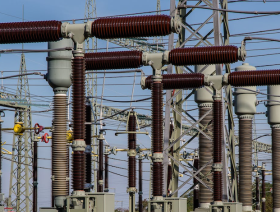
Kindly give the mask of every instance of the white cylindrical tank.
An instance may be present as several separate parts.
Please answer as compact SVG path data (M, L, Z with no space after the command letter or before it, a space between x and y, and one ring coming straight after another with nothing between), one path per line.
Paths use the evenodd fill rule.
M267 113L268 123L271 125L276 125L280 124L280 89L280 85L277 85L273 86L267 86L267 91L268 97L267 95L268 101L266 105L267 107Z
M256 96L256 86L245 86L242 88L235 88L234 96L235 96L234 100L234 104L235 110L236 115L254 115L256 112L257 99ZM253 66L251 66L247 63L243 63L242 65L235 68L235 71L252 71L257 69Z
M204 87L196 90L195 95L195 102L198 104L209 103L213 103L213 98L211 92L213 92L213 89L211 87L207 86ZM206 66L204 65L196 65L195 68L195 72L197 73L201 73L210 75L216 70L216 66L214 65L210 65L201 72L201 70Z

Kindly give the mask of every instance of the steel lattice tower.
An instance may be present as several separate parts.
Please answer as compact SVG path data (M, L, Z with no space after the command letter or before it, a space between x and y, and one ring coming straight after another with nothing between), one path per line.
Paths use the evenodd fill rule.
M9 195L9 207L15 207L16 211L19 212L23 211L26 212L32 211L32 192L33 188L32 179L32 159L33 153L32 148L33 146L31 140L31 131L26 131L19 135L13 134L13 146L11 168L10 178ZM22 99L26 100L26 105L31 103L30 94L28 80L27 76L19 76L18 81L16 95L17 99L23 100ZM22 122L25 129L26 128L32 128L31 117L31 106L27 106L25 107L17 108L15 114L14 122ZM21 54L20 70L19 73L20 75L28 73L26 71L25 55Z
M97 96L97 74L93 73L88 73L86 76L86 96ZM96 8L96 0L86 0L85 5L85 21L92 20L96 18L97 17ZM85 50L88 52L97 52L97 38L93 37L92 38L88 38L85 43ZM97 180L96 175L97 177L96 167L96 163L94 159L93 163L94 177L95 192L97 192ZM95 98L88 98L91 103L94 113L95 117L97 113L96 102ZM97 131L97 129L96 125L92 125L92 134L95 135ZM93 147L93 151L96 152L96 148L95 143L96 145L96 140L94 137L92 141ZM92 114L92 120L95 120L93 116Z

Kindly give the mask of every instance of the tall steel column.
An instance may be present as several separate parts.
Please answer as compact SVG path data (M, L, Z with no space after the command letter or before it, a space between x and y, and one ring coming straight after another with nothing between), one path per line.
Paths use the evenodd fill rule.
M8 203L9 207L15 206L17 212L21 212L22 211L27 212L32 211L32 187L33 189L32 181L33 183L32 174L32 157L33 155L31 141L31 131L26 131L19 135L13 135L13 146L10 178L9 197ZM31 101L27 76L21 76L18 78L18 82L16 95L18 99L26 99L29 104ZM21 108L16 110L15 115L14 122L22 122L25 128L32 128L31 118L30 107L29 105L24 112ZM19 75L26 74L25 55L21 53L21 59Z

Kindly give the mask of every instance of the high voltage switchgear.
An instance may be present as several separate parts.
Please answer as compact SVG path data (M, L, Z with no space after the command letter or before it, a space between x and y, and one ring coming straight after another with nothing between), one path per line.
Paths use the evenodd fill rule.
M54 124L52 154L52 193L54 208L42 208L41 211L78 212L114 212L114 204L107 204L114 201L114 195L103 191L103 147L104 133L102 129L98 138L100 143L99 156L99 176L97 193L86 193L90 186L86 180L86 163L85 156L89 150L89 143L85 142L86 136L85 71L89 68L94 70L103 69L111 69L134 68L144 65L152 66L153 75L141 79L141 85L143 89L151 89L152 105L152 130L153 198L148 203L148 210L156 212L187 211L187 202L185 198L173 198L174 191L167 197L163 197L163 97L163 90L172 89L181 89L200 88L204 86L210 87L213 92L213 102L206 100L204 102L213 104L213 138L213 157L199 169L202 169L212 163L213 181L213 189L196 176L199 172L193 175L202 185L213 191L213 204L209 205L212 197L205 195L209 198L205 200L204 208L199 208L195 211L236 211L241 211L242 204L222 202L222 171L227 168L222 165L223 160L222 155L223 130L224 126L223 119L223 106L221 89L224 85L243 86L272 85L280 84L280 70L255 71L250 69L223 75L216 75L198 73L188 74L161 74L163 66L167 64L180 65L194 65L232 63L246 59L246 52L244 46L238 48L234 46L220 46L176 49L159 53L143 53L138 51L99 53L84 53L83 44L85 39L93 36L101 39L168 35L172 32L180 32L180 21L178 17L171 17L164 15L157 15L153 16L124 17L116 18L102 18L82 24L72 24L55 21L4 23L0 24L0 43L49 42L49 49L60 49L74 46L74 51L51 51L48 56L48 73L45 77L54 90ZM66 92L72 84L73 112L73 140L72 181L73 193L69 197L69 158L66 135L67 125L67 101ZM132 133L129 137L129 173L130 177L129 186L129 193L135 192L135 147L134 142L135 138ZM129 129L134 132L133 118L129 116ZM245 197L243 209L248 210L250 206ZM236 99L241 98L244 93L237 92ZM276 162L272 169L278 170L280 165ZM169 155L170 158L180 165L176 159ZM278 132L273 132L278 139ZM279 186L276 179L275 186ZM174 143L170 143L170 149ZM239 112L239 108L235 110Z

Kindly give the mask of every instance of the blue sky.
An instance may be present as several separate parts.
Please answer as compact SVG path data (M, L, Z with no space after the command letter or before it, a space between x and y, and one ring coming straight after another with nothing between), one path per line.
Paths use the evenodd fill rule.
M11 1L6 1L1 4L0 17L1 22L14 22L21 21L22 15L22 8L24 4L24 17L26 21L53 20L71 20L83 18L85 11L85 1L78 0L39 1L33 0ZM231 36L230 43L239 47L244 36L236 36L241 33L275 29L278 30L270 31L277 34L260 35L263 37L278 38L279 24L279 16L268 16L264 17L235 21L230 21L229 25ZM97 14L98 17L136 13L156 10L156 0L151 1L145 0L140 1L132 0L123 0L119 1L105 0L96 0ZM133 86L133 74L122 74L123 78L116 79L116 74L106 74L106 85L103 93L108 99L117 100L130 100ZM29 80L33 103L42 104L50 104L52 100L52 90L48 85L46 81L41 78L30 76ZM39 169L39 192L38 197L39 203L39 207L46 206L50 206L50 188L51 184L50 177L50 170L46 169ZM128 207L128 195L126 192L127 182L127 178L116 175L110 174L110 188L116 188L116 201L123 201L124 207ZM5 77L17 73L7 71L18 71L20 62L20 54L2 54L0 58L0 73L2 70ZM237 10L266 11L272 11L279 7L280 3L259 3L253 2L247 3L242 2L229 4L229 8ZM47 66L46 59L47 53L29 53L25 55L26 61L27 70L43 70L42 73L46 73ZM266 50L248 51L248 56L275 53L280 53L278 49L273 50L268 48L278 48L279 44L275 42L248 42L246 46L247 50L258 49L264 49ZM252 65L259 66L273 64L279 64L279 55L275 55L262 57L249 57L245 60ZM107 130L106 141L112 146L124 149L127 145L127 135L114 136L114 131ZM39 158L46 158L39 160L39 166L50 168L51 149L49 144L39 143ZM211 15L211 11L197 10L186 19L187 23L192 24L201 23ZM3 159L3 191L7 198L8 192L10 169L10 162ZM52 120L51 113L41 114L33 114L32 119L33 124L38 123L44 126L50 126ZM263 133L269 133L270 129L267 124L265 115L256 115L257 123L257 136ZM137 74L134 99L141 99L150 96L150 91L144 91L139 87L140 78ZM15 93L17 79L4 80L5 92ZM6 111L3 127L12 127L14 112L10 112ZM24 44L24 48L29 49L47 49L47 43L34 43L30 44ZM150 141L149 136L139 135L138 140L142 147L150 147ZM105 105L117 107L123 109L129 107L129 103L113 103L104 101ZM21 44L9 44L5 45L1 45L0 49L17 49L21 48ZM106 121L107 129L117 129L120 123L112 121ZM183 108L191 109L198 108L192 97ZM149 109L150 102L133 103L133 106L141 108ZM3 141L7 141L7 144L12 144L12 133L3 133ZM117 160L109 160L112 165L126 168L127 164ZM101 95L103 75L98 74L98 96ZM110 171L124 175L127 175L127 171L123 169L117 169L110 166ZM252 15L233 14L229 13L229 19L248 17ZM201 29L201 34L206 34L213 26L211 23ZM117 156L110 155L111 158L127 159L126 153L118 153ZM197 138L188 147L187 151L193 151L197 146ZM169 9L169 1L161 0L161 9ZM148 198L148 181L144 181L144 198ZM150 67L142 67L147 76L153 72ZM106 48L106 42L98 40L98 48ZM265 112L266 108L261 103L256 110L259 112ZM279 68L279 65L257 68L258 69L274 69ZM137 113L150 114L150 110L137 109ZM267 158L271 156L264 153L260 153L259 158ZM33 111L45 110L46 108L32 107ZM145 162L143 170L149 171L149 164ZM144 172L143 178L149 180L149 172ZM269 143L271 137L266 137L260 140ZM232 68L241 65L241 61L232 65ZM197 118L197 109L190 113ZM258 87L262 92L266 92L266 87ZM186 43L190 46L195 45L195 41ZM258 99L265 99L265 96L258 95ZM118 129L124 129L125 125L123 123ZM163 37L163 42L167 42L167 37ZM238 127L237 122L235 128L237 134ZM116 46L112 44L109 44L109 48ZM11 150L11 146L7 145L6 148ZM120 203L116 203L116 207L121 206ZM180 180L187 180L186 176ZM191 0L189 4L195 4ZM192 27L196 28L199 26L195 25ZM187 38L190 33L186 33Z

